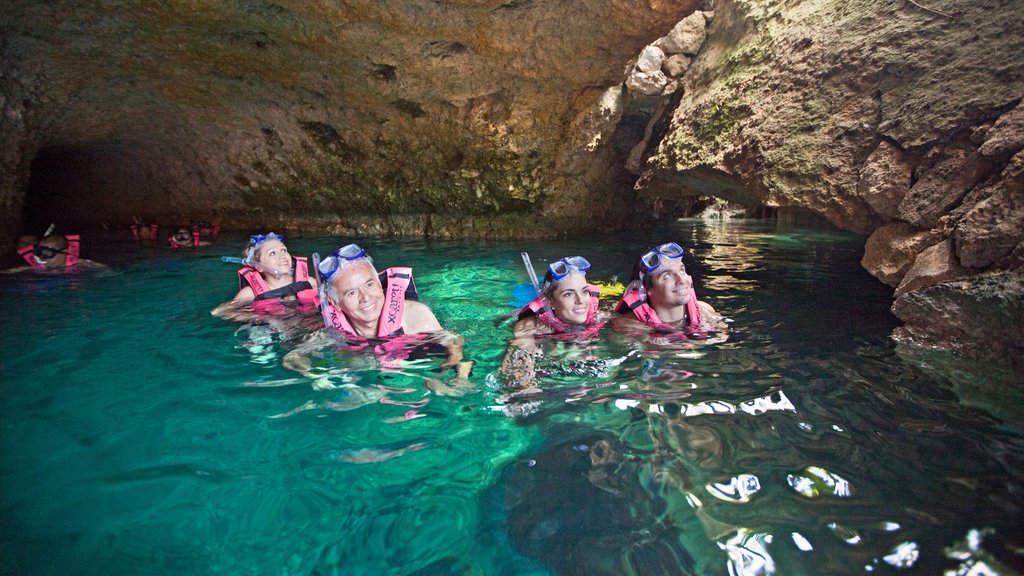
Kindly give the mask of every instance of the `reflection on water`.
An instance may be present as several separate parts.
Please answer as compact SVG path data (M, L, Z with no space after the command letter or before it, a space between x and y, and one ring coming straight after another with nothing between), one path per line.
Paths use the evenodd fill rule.
M290 353L302 348L318 318L242 326L209 317L208 310L234 292L234 270L218 260L232 249L177 253L111 243L95 256L120 271L110 277L0 279L2 314L20 321L0 329L0 449L0 563L13 573L436 574L1008 574L1022 570L1024 448L1019 374L994 364L980 369L940 354L897 348L887 336L896 323L888 311L892 290L879 284L859 267L863 238L821 230L777 230L767 223L684 223L618 240L584 239L548 244L360 240L382 265L412 265L421 296L447 328L466 336L466 356L477 363L467 383L440 369L441 355L382 362L372 355L326 347L311 353L309 369L300 373L281 366ZM671 238L683 242L699 296L733 320L726 337L700 342L656 342L612 333L586 343L550 342L539 365L541 388L524 393L506 390L498 373L508 336L507 314L513 288L527 280L518 253L528 249L538 269L567 254L582 254L592 262L592 280L622 279L642 250ZM339 238L289 237L289 247L301 254L337 246Z

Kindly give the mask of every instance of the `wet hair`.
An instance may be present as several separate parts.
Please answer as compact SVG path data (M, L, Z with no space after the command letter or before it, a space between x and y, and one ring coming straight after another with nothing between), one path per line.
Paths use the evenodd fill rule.
M69 245L67 240L63 235L50 234L52 235L46 236L39 241L37 245L42 245L51 246L59 250L66 250Z
M634 265L633 270L630 275L631 282L642 282L643 287L648 290L652 285L652 278L650 274L645 274L639 258Z

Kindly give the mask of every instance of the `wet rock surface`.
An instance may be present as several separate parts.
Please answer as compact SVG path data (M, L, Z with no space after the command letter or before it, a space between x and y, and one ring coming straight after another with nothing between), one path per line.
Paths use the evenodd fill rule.
M954 344L949 332L924 323L956 324L950 316L910 314L919 293L990 299L1016 292L977 291L974 279L1016 274L1024 258L1021 150L1024 146L1024 4L1007 0L988 2L699 1L611 0L560 3L498 0L447 2L297 2L83 3L16 0L5 5L0 82L0 220L7 249L19 228L40 229L50 222L126 226L135 218L159 222L217 221L225 228L307 229L352 234L476 237L558 236L639 225L647 213L667 217L709 206L708 195L759 210L811 210L842 228L869 235L863 264L882 281L901 288L898 308L913 339L974 352L1015 349L1015 331L985 336L1004 340L990 347Z

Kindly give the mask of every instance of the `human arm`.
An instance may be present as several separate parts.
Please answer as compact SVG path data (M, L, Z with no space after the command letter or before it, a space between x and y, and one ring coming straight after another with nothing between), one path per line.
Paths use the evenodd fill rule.
M698 301L698 306L700 310L703 325L705 328L720 332L728 330L728 325L725 321L725 317L716 312L714 308L709 304L702 301Z
M251 304L255 297L255 293L250 286L245 286L239 290L237 294L229 301L221 304L210 311L211 315L230 320L249 321L253 315L240 309L247 305Z
M422 303L410 300L405 302L405 310L403 314L403 329L406 334L427 333L441 333L437 342L448 350L447 360L440 366L444 368L456 367L460 378L468 377L468 373L472 366L472 362L463 362L463 354L464 338L460 335L444 330L429 307Z
M535 336L551 331L533 315L519 320L513 326L513 337L510 341L509 349L503 359L500 372L504 376L506 387L518 389L537 389L536 382L536 361L543 356L543 352L537 345Z

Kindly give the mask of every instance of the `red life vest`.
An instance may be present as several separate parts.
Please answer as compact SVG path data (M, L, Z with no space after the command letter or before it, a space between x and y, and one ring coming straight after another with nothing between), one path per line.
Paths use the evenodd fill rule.
M543 300L539 297L529 303L519 311L517 318L521 319L534 315L546 325L555 330L554 336L565 334L577 337L589 337L597 333L604 323L596 321L600 295L600 288L592 284L587 284L587 291L592 295L586 318L583 325L575 325L567 323L556 317L549 307L545 307Z
M80 235L67 235L63 237L68 241L67 253L64 264L64 269L69 270L77 268L77 264L79 260L80 248ZM36 245L30 245L22 248L16 251L34 269L42 271L51 271L56 270L47 267L36 260L32 254Z
M392 267L380 272L378 276L384 291L384 300L380 316L376 340L387 340L403 334L402 324L405 299L417 300L418 298L410 267ZM344 313L325 299L321 304L327 327L342 336L350 346L361 348L369 343L368 339L359 335L351 325Z
M616 312L623 314L631 314L640 321L659 332L678 334L691 338L701 339L707 337L706 331L702 330L702 318L695 291L691 288L689 300L686 305L688 324L682 328L669 325L661 321L653 307L648 304L646 297L641 297L639 290L634 288L626 292L616 307Z
M280 299L290 296L295 296L300 305L319 306L319 297L309 281L307 258L303 257L294 257L294 281L289 285L271 290L259 271L252 267L247 266L238 270L240 289L248 285L254 292L253 310L258 312L279 314L286 311Z

